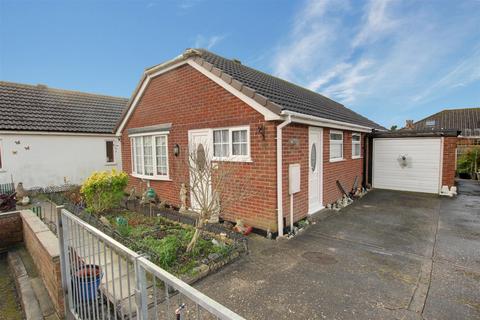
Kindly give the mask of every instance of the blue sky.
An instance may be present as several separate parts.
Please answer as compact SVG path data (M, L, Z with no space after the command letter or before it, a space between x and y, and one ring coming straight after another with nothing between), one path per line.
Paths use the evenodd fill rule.
M261 0L257 1L210 1L204 0L150 1L44 1L0 0L0 80L35 84L42 83L54 87L129 97L145 68L175 57L188 47L203 47L229 58L238 58L245 64L286 79L321 93L388 127L394 124L403 125L405 119L418 119L445 108L480 107L480 0L450 1L360 1L356 0L308 1Z

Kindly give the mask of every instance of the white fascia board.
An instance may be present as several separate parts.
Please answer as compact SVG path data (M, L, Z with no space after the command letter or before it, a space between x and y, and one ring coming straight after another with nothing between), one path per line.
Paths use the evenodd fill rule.
M247 104L251 107L258 112L263 115L266 121L277 120L283 120L283 118L277 114L273 112L253 99L249 97L226 82L194 61L192 60L188 60L187 63L194 68L203 74L223 88Z
M15 131L11 130L13 131L0 131L0 135L43 135L64 136L84 136L105 137L116 137L116 134L112 133L111 134L103 133L94 133L72 132L65 132L43 131Z
M292 118L292 122L306 124L315 126L333 128L337 129L368 133L372 131L373 128L368 127L359 125L352 124L344 122L333 120L302 114L297 112L289 111L282 111L282 115L290 115Z

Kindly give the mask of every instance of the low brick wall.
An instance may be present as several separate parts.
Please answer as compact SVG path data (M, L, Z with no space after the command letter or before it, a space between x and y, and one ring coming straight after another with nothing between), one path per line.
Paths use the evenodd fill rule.
M14 212L0 213L0 252L4 252L11 246L15 244L19 243L23 241L23 235L22 220L18 211Z
M20 214L23 224L23 236L25 245L32 258L45 285L48 293L58 314L63 316L64 310L64 302L61 281L60 254L58 239L40 219L31 210L22 210Z

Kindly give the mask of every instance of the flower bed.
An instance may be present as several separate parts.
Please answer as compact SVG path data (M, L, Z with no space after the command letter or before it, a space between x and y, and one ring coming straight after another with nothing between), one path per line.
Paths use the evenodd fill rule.
M191 252L186 252L187 245L191 240L195 230L192 226L171 221L159 216L147 217L142 214L133 212L125 212L114 214L106 215L106 217L114 229L124 238L129 239L131 249L139 252L143 252L147 253L152 261L164 269L172 273L179 275L195 275L202 264L208 265L209 263L222 260L231 254L234 248L231 240L225 237L222 238L212 233L205 232Z
M38 196L45 197L57 205L63 204L65 208L80 218L136 252L146 254L150 260L169 272L178 276L188 283L194 282L215 271L248 251L246 237L224 228L220 225L207 224L201 237L192 251L187 254L186 249L195 231L194 227L195 219L181 214L173 208L160 209L149 205L143 206L136 204L133 209L120 208L107 212L100 216L88 212L82 204L74 204L68 192L56 192L36 194Z

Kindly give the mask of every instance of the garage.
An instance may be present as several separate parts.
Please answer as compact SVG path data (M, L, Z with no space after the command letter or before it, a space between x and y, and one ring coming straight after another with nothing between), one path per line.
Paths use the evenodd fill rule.
M372 173L371 180L373 188L439 194L443 185L452 186L454 182L455 168L455 145L452 139L456 139L456 132L420 132L407 131L396 133L385 133L374 135L371 141L372 150L371 154L372 164Z

